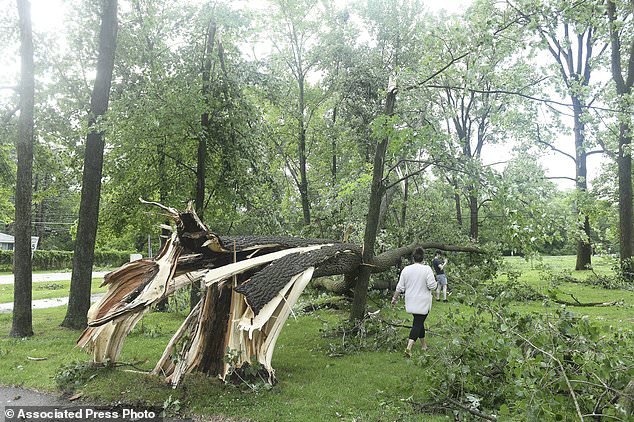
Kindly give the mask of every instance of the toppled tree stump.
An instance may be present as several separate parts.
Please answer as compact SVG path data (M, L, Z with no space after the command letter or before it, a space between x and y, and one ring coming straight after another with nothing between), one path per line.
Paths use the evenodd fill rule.
M176 230L156 258L133 261L106 275L103 284L108 286L108 292L89 310L88 327L77 342L79 346L92 352L94 362L113 363L117 361L125 338L149 309L179 289L193 284L202 286L205 290L201 300L188 316L169 342L152 373L162 376L173 386L177 386L188 372L199 371L224 379L247 365L260 364L270 384L276 381L271 361L277 339L299 296L312 278L344 274L348 284L352 284L361 264L361 250L357 245L330 240L283 237L242 236L220 236L208 230L190 206L183 213L156 203L176 221ZM416 245L412 244L377 256L369 265L373 272L383 271L399 262L402 257L410 254ZM440 249L479 252L477 248L427 244Z

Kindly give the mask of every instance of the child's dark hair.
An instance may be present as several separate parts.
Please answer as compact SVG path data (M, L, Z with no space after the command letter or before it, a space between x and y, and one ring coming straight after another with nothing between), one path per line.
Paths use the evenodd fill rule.
M417 247L414 251L412 255L414 262L419 263L423 262L423 261L425 257L425 252L423 248L419 247Z

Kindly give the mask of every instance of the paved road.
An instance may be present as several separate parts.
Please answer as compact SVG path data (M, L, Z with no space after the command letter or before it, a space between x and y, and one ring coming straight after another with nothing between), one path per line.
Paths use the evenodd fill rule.
M67 297L61 297L55 298L32 300L32 309L42 309L55 307L67 305L69 298ZM13 308L13 302L9 303L0 303L0 314L4 313L8 313L12 312ZM95 302L105 294L103 293L99 293L91 295L91 302Z
M49 273L33 274L33 282L36 283L43 282L62 281L71 280L71 272L66 272L64 273ZM32 303L32 309L42 309L67 305L69 298L67 297L55 298L34 300ZM13 312L13 302L9 303L0 303L0 314ZM0 276L0 284L14 284L14 276L12 274ZM96 278L102 277L108 272L103 271L99 272L93 272L91 277ZM99 293L91 295L91 301L94 302L98 300L104 293Z
M60 281L71 280L71 272L65 272L63 273L36 273L32 274L33 282L41 282ZM14 284L14 278L13 273L9 275L0 275L0 285L5 284ZM109 272L105 271L100 271L98 272L93 272L91 276L94 278L102 277Z
M76 411L76 407L89 407L93 408L95 406L81 400L71 401L55 394L47 393L42 393L31 390L20 388L0 386L0 420L4 421L6 417L6 411L12 411L8 409L11 407L51 406L60 410ZM201 421L212 421L216 422L233 421L233 419L215 418L205 419L196 417L194 420ZM165 422L181 422L192 421L192 419L185 419L169 417L161 420ZM91 421L98 422L106 420L101 418L83 418L82 421ZM138 412L143 410L137 405L129 406ZM115 409L114 407L107 406L102 409L108 410ZM122 421L125 419L119 418L114 421ZM58 419L54 419L49 422L54 422ZM128 406L122 405L124 408ZM15 412L15 408L11 409Z
M91 404L81 399L74 401L69 400L52 393L42 393L31 390L20 388L0 386L0 421L5 421L5 412L9 406L53 406L59 409L66 409L70 410L76 407L84 407L91 406ZM194 415L190 418L166 417L163 422L250 422L247 420L221 416L207 416L205 417ZM81 420L98 422L105 420L100 418L96 419L83 419ZM138 405L131 406L137 410L141 410ZM124 419L117 419L114 421L121 421Z

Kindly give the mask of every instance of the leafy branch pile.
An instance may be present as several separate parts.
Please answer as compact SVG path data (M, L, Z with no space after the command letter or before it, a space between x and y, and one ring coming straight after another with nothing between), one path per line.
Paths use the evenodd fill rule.
M549 281L551 285L557 286L563 282L590 285L612 290L619 289L623 289L630 290L634 289L634 285L627 278L618 265L613 267L614 271L609 274L600 274L593 270L591 275L584 279L580 279L573 276L570 270L563 270L555 272L545 271L545 278Z
M327 343L327 352L329 356L336 357L364 351L397 351L402 349L403 337L402 328L411 326L411 322L400 319L396 309L385 306L375 311L367 313L363 319L352 322L348 320L332 325L324 320L323 337L332 340ZM371 301L381 300L387 302L379 293L370 297Z
M442 321L439 335L446 339L445 344L434 353L420 357L418 364L427 370L430 388L423 403L415 403L415 408L425 412L444 412L450 409L462 420L481 418L492 420L566 420L574 415L574 421L592 417L614 420L629 420L634 414L634 392L632 388L634 377L634 352L630 346L634 340L632 332L614 328L600 329L586 318L577 316L563 307L553 316L536 314L521 315L508 309L507 302L486 300L481 298L469 304L473 307L454 310Z

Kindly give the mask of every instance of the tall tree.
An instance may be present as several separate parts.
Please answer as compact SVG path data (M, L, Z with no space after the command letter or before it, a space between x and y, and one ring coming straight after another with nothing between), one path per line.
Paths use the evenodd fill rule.
M617 10L617 6L614 0L607 0L607 13L609 21L609 36L611 48L611 71L617 94L619 131L618 136L618 150L617 154L619 189L619 211L620 251L621 267L628 278L634 278L634 267L631 262L633 253L633 238L634 233L633 220L632 167L631 147L632 139L632 113L631 96L634 83L634 36L625 33L626 21L631 25L631 19L634 12L634 2L624 2L624 10ZM629 43L622 38L628 35L632 38Z
M17 0L19 18L21 50L20 112L17 145L17 181L15 197L15 238L14 261L14 306L12 326L10 334L13 337L33 336L31 303L32 299L31 228L33 143L34 111L34 66L32 28L30 14L30 5L28 0Z
M368 264L374 259L375 251L376 238L379 227L379 218L381 206L381 202L385 189L383 177L384 173L384 163L389 141L389 137L386 133L379 141L376 147L374 158L372 178L368 203L368 211L364 235L364 239L362 253L362 261ZM365 313L367 301L367 293L371 271L370 265L363 265L358 273L354 291L354 297L352 305L350 319L355 320L362 319ZM389 125L395 109L398 89L396 81L391 79L388 85L385 103L384 116L385 117L384 124Z
M109 100L115 54L118 23L117 18L117 0L102 0L101 19L96 77L91 98L88 126L89 132L86 138L86 143L78 226L73 258L73 267L68 309L62 326L77 329L84 328L87 323L87 315L90 305L92 270L99 211L104 145L104 131L99 122L106 112Z
M574 144L575 150L574 156L566 154L575 162L575 180L577 193L580 198L577 205L578 209L580 231L577 242L577 256L575 268L579 270L588 269L591 265L592 247L590 241L591 228L588 214L579 203L588 190L587 171L587 158L590 154L603 151L589 151L589 141L586 132L586 123L588 108L593 101L590 95L590 81L592 70L596 67L597 59L607 47L597 35L597 19L599 6L592 2L576 2L572 3L551 1L540 4L532 2L521 2L512 6L536 32L554 60L562 82L572 103Z
M307 133L311 118L315 110L315 104L310 103L308 97L309 84L307 78L318 62L316 55L311 48L316 42L316 37L319 32L319 26L317 17L320 13L318 3L314 0L293 1L283 0L274 1L277 17L281 22L282 31L274 38L273 42L278 55L292 76L296 96L293 100L295 108L293 115L296 121L297 162L296 171L292 170L300 195L303 217L303 225L308 226L311 222L311 202L309 194L308 168Z
M402 159L402 151L403 145L390 147L390 143L399 144L407 137L403 135L403 121L396 111L397 93L411 93L436 78L458 61L464 58L465 54L453 56L447 63L427 50L425 35L429 29L421 17L419 4L415 1L403 1L398 4L381 0L368 2L368 19L374 27L381 52L384 56L384 70L397 75L401 71L400 77L409 81L406 87L398 88L395 76L391 76L387 88L383 112L373 121L374 137L379 139L374 146L374 157L362 252L363 264L357 273L350 319L357 320L364 316L367 303L367 291L375 257L375 249L377 234L381 224L381 213L386 211L389 187L394 188L397 183L388 184L385 169L387 159L397 161ZM400 178L399 182L423 171L425 167ZM431 66L435 66L434 72L430 75L429 70ZM416 151L417 157L421 151Z
M207 31L207 37L205 46L202 73L202 95L205 108L201 116L201 131L199 136L197 154L196 180L195 203L195 207L196 211L199 216L204 216L205 188L205 181L208 142L213 134L213 126L210 120L211 88L212 57L217 28L215 20L211 18ZM192 310L199 301L201 296L199 286L192 284L190 299L190 306Z

